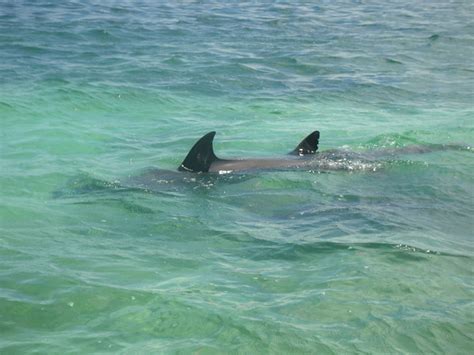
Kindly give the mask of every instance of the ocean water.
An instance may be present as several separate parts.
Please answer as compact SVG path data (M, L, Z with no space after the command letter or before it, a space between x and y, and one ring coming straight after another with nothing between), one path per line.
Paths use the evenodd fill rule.
M133 353L257 354L434 353L465 354L472 350L474 333L473 280L474 154L468 149L401 155L384 161L376 171L258 171L222 177L197 176L194 182L163 184L154 189L129 188L121 183L150 167L174 171L195 141L206 132L217 130L215 146L218 156L278 157L292 149L308 132L321 130L320 151L340 148L357 151L435 144L474 144L474 6L472 1L127 1L0 0L0 354Z

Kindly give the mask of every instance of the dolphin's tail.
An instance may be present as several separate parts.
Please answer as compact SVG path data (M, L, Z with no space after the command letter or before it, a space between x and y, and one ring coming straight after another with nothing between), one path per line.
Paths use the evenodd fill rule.
M288 154L304 156L305 155L313 154L317 151L319 142L320 132L318 131L314 131L301 141L297 147L291 152Z
M179 171L198 172L208 172L210 167L212 163L218 159L213 150L213 140L216 133L217 132L213 131L208 133L199 139L191 149L188 154L184 160L178 168Z

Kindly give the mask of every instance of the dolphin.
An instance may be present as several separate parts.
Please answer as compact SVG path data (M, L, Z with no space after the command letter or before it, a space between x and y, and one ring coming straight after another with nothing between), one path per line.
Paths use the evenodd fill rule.
M470 147L456 144L441 144L413 145L400 148L380 149L363 153L359 153L346 150L337 149L318 152L320 132L315 130L307 136L287 155L277 159L222 159L216 156L213 147L213 142L216 132L211 131L200 138L191 149L179 167L177 171L196 173L212 173L225 174L258 170L286 170L290 169L322 170L370 170L375 171L382 165L381 158L391 158L405 154L419 154L448 149L463 150L470 150Z
M310 134L299 143L296 148L285 157L278 159L219 159L214 152L213 146L213 142L216 132L213 131L206 134L197 141L191 149L177 170L184 172L205 173L217 173L222 174L226 173L246 171L259 169L266 170L277 170L303 167L306 162L302 159L294 159L295 156L303 158L303 157L315 154L318 148L320 134L319 131L315 131Z
M174 190L188 187L197 188L203 187L207 188L219 182L230 183L236 183L249 177L248 173L264 170L283 170L304 168L307 164L307 157L315 154L318 148L320 132L316 130L307 136L288 154L279 159L219 159L214 152L213 142L216 132L212 131L201 137L192 147L184 160L176 170L168 170L152 167L144 170L141 174L127 177L118 180L118 186L157 192L168 190Z
M202 187L207 188L219 182L229 183L238 182L251 176L252 172L272 170L303 170L315 172L323 172L337 170L350 171L376 171L383 167L387 159L392 159L404 154L419 154L442 150L453 150L472 151L471 146L460 144L434 144L414 145L398 148L379 149L365 152L355 152L344 149L337 149L318 151L320 132L314 131L305 137L292 151L278 158L246 159L222 159L216 156L213 147L213 142L216 132L211 131L200 138L192 147L185 158L176 170L166 170L153 167L147 169L138 175L129 176L113 182L104 181L88 176L74 177L66 187L55 192L55 197L74 195L93 192L102 192L109 189L120 190L136 189L159 192L189 187L194 188Z
M246 178L245 174L230 174L234 173L244 173L261 170L282 170L300 168L305 167L304 157L315 153L318 149L319 137L319 131L314 131L305 138L286 156L280 159L218 159L214 152L213 140L217 132L213 131L206 134L195 143L177 170L167 170L156 168L148 168L139 175L131 176L120 181L120 186L143 189L153 191L162 191L168 189L174 190L177 186L206 187L212 186L219 181L223 181L227 183L239 182Z

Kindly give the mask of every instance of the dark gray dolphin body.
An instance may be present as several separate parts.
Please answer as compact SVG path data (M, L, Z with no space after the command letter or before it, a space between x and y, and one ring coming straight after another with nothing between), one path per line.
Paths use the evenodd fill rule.
M260 170L284 170L294 168L300 168L305 166L305 161L304 157L315 153L318 148L319 136L319 131L314 131L305 138L286 158L280 159L241 159L229 160L219 159L215 154L213 148L213 140L216 132L210 132L205 135L196 142L178 169L174 171L155 168L148 169L136 176L131 176L121 181L121 185L125 186L153 191L162 191L168 188L173 189L177 186L184 187L188 186L193 187L204 187L211 186L218 182L224 182L229 183L241 181L246 178L241 174L228 174L233 172L248 172Z
M208 133L196 142L178 169L179 171L205 173L209 172L214 173L226 173L261 169L266 170L270 169L275 170L305 167L308 159L301 158L312 155L317 151L320 135L319 131L315 131L310 134L304 139L300 143L287 157L280 159L220 159L215 155L213 147L213 142L216 132L213 131Z
M438 150L455 149L471 149L464 146L452 144L413 145L401 148L376 150L365 153L358 153L345 150L330 150L318 153L318 147L320 135L319 131L314 131L301 141L299 145L287 155L277 159L222 159L217 157L213 148L213 142L216 132L212 131L206 134L195 143L177 170L184 172L201 173L217 173L221 174L259 170L281 170L294 169L317 170L346 170L350 171L359 170L377 170L382 164L381 159L394 157L405 154L415 154L426 153Z
M238 182L248 178L248 174L229 174L239 172L244 173L261 170L280 170L304 168L309 160L304 158L317 152L319 140L319 132L315 131L310 134L288 155L281 159L219 159L215 154L213 148L213 140L216 132L209 132L196 142L178 169L174 171L155 168L150 168L135 176L130 176L121 180L119 185L129 187L152 191L174 190L189 187L196 188L212 186L220 182L229 183Z

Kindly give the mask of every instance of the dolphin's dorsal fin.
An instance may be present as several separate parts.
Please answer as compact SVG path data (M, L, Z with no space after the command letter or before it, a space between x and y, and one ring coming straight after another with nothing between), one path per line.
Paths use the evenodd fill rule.
M302 155L314 154L317 150L319 141L320 133L319 131L314 131L305 138L299 144L290 154L303 156Z
M208 172L210 167L212 163L218 159L213 150L213 140L216 133L217 132L213 131L206 134L197 141L191 149L188 154L184 160L178 168L178 170L182 171L197 172Z

